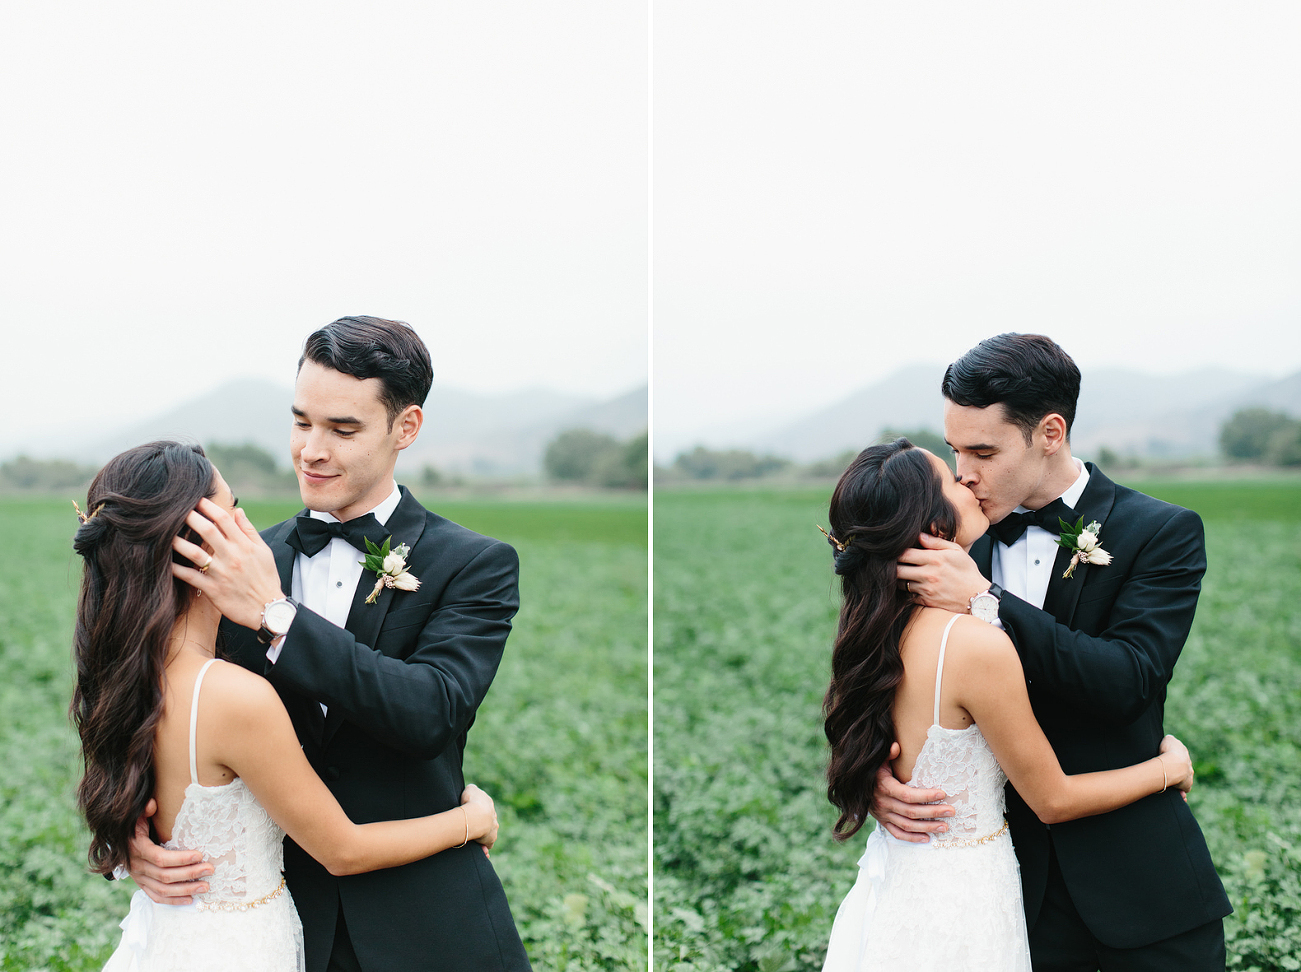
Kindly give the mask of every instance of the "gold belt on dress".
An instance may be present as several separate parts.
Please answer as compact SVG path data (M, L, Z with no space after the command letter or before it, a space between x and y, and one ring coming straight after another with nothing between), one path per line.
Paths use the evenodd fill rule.
M224 901L210 903L206 902L196 902L196 909L200 911L213 911L240 912L247 911L268 903L282 894L286 886L286 879L282 876L280 883L273 891L253 901L244 902Z
M982 837L976 838L959 839L947 841L931 841L936 848L950 848L975 846L989 842L999 837L1008 830L1008 823L1005 818L1002 827L998 830Z

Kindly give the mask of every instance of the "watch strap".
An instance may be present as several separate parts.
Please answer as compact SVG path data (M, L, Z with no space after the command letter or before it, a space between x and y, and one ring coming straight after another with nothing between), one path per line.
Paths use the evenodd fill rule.
M274 640L288 632L274 632L266 624L266 613L270 606L281 601L287 602L293 606L296 612L299 606L292 598L284 597L268 602L264 607L261 623L257 632L257 640L263 645L270 645Z

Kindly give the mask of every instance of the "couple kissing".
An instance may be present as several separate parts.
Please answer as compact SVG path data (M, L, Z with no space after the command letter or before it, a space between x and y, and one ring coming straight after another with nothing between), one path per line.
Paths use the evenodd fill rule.
M844 473L831 499L829 536L843 597L825 708L829 799L840 811L835 834L844 840L875 816L856 882L838 911L824 964L826 972L875 969L1014 970L1222 970L1226 961L1222 919L1232 910L1185 797L1194 775L1188 751L1163 729L1165 690L1190 629L1206 564L1202 523L1196 514L1119 485L1072 455L1069 437L1080 386L1080 370L1054 341L1039 335L1006 334L986 340L948 367L942 382L945 437L956 458L956 470L904 439L864 450Z

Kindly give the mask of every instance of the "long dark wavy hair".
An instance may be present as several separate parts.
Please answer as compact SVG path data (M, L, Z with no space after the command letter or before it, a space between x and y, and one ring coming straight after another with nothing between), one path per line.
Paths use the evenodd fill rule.
M171 633L195 591L171 575L171 562L190 563L172 551L172 539L179 534L200 543L184 520L200 499L214 493L214 469L200 447L160 440L127 451L110 460L89 486L85 521L76 532L73 547L85 559L73 643L77 679L69 713L80 734L85 771L78 789L78 802L92 835L88 856L91 869L102 874L127 863L130 837L154 790L154 734L163 710L163 673Z
M958 526L957 511L943 494L941 477L924 452L903 437L862 450L844 473L833 492L829 512L833 538L845 547L835 553L835 570L842 582L842 603L832 657L832 676L824 701L824 731L832 749L827 771L829 800L841 811L833 832L838 841L848 839L860 829L871 810L877 771L887 760L895 735L892 711L895 691L904 674L899 648L902 635L915 610L908 595L897 587L896 560L908 549L917 547L920 533L928 532L952 541Z

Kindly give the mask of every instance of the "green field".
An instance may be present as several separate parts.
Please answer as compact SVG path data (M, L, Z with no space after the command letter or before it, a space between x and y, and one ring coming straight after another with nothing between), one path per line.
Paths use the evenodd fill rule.
M825 743L819 718L838 603L828 548L813 524L826 522L827 490L657 492L655 499L655 953L657 970L792 972L819 969L835 910L854 880L864 837L837 846L830 836L836 813L824 796ZM1237 913L1226 922L1231 969L1301 969L1301 649L1301 480L1290 483L1148 483L1150 493L1196 508L1206 519L1209 567L1194 628L1170 686L1166 727L1190 745L1199 773L1190 799Z
M575 971L645 969L647 852L646 504L622 499L554 502L446 502L425 496L431 508L465 525L513 543L521 556L521 607L500 671L472 729L465 775L495 796L503 834L492 855L535 969ZM69 545L76 521L68 500L0 500L0 538L7 555L0 571L0 842L0 970L97 970L116 944L132 885L116 886L85 871L86 835L74 806L73 789L80 770L76 738L66 715L71 686L70 635L80 566ZM296 512L297 503L242 503L260 528Z

